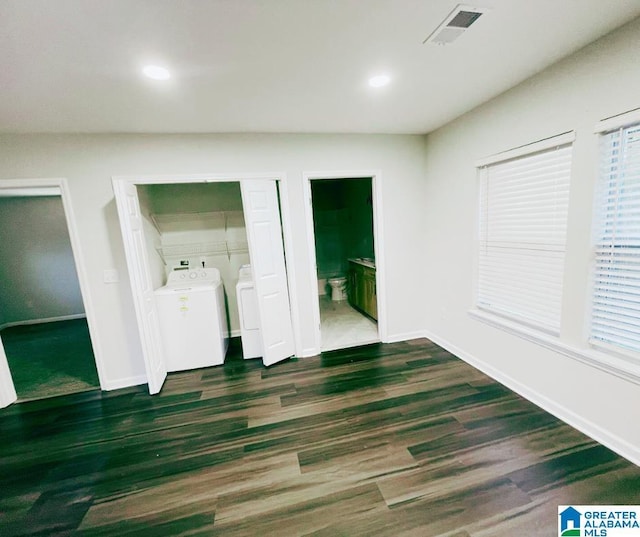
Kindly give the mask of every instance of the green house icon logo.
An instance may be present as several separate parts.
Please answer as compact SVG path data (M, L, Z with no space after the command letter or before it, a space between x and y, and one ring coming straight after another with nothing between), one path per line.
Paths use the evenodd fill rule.
M560 513L560 534L562 537L577 536L581 536L581 513L574 508L570 506Z

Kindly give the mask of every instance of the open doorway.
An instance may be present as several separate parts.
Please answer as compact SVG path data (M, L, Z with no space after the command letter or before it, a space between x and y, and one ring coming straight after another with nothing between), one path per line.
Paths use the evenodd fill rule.
M0 267L0 338L8 366L6 384L11 383L19 401L39 399L99 388L100 384L86 313L60 187L34 188L0 188L0 257L3 261Z
M352 177L310 180L314 240L321 338L321 351L327 351L375 342L379 341L375 251L372 177Z

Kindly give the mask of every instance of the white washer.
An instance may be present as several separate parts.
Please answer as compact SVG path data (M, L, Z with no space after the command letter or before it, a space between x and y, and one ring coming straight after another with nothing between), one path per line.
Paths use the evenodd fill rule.
M251 265L242 265L239 271L239 278L236 288L236 292L241 330L242 351L244 359L256 358L263 356L257 296L252 277Z
M170 273L166 285L156 290L155 294L167 369L169 372L193 369L223 364L228 344L228 327L223 286L218 269L208 268L193 270L175 270Z

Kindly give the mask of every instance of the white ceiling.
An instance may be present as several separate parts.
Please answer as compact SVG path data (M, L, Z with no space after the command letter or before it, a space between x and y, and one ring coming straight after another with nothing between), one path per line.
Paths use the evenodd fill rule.
M423 133L433 130L639 15L640 0L467 0L466 5L491 8L461 38L447 46L421 43L457 4L457 0L0 0L0 132L322 132ZM163 63L171 69L174 77L164 84L143 79L139 70L147 63ZM368 87L367 78L384 71L394 78L390 85L376 91Z

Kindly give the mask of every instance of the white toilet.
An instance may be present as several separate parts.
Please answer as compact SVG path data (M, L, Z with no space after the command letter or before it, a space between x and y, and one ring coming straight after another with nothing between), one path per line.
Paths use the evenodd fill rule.
M343 277L338 277L334 278L329 278L328 282L331 288L331 297L332 301L343 301L347 299L346 286L347 288L347 278Z

